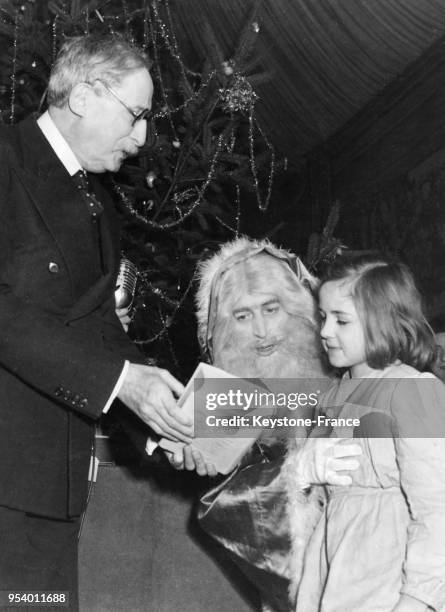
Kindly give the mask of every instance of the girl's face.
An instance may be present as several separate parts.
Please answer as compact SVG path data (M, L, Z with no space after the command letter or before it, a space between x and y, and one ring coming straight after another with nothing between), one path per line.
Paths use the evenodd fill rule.
M349 368L351 377L364 377L372 371L366 362L365 339L363 327L351 296L351 282L343 280L327 281L322 285L319 294L320 313L322 318L321 335L323 347L327 353L329 361L334 368Z

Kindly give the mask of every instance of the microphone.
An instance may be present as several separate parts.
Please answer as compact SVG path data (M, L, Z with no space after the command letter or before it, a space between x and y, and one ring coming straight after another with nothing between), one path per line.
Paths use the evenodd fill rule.
M124 308L131 307L134 297L137 283L138 271L134 263L124 256L121 260L118 274L116 282L115 297L115 303L117 308Z

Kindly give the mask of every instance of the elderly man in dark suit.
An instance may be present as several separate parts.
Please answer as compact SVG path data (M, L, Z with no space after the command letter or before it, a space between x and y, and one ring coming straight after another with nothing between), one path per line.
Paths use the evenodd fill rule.
M190 441L192 428L177 408L174 396L182 392L182 385L165 370L144 366L140 355L126 335L115 312L114 291L119 263L119 223L111 199L94 174L117 171L125 157L135 154L146 140L146 120L151 104L153 86L145 55L117 37L84 36L66 41L51 72L48 93L48 111L37 120L28 119L17 125L0 127L0 202L2 222L0 228L0 590L17 591L70 591L71 609L76 609L77 543L78 520L86 504L88 471L96 420L118 400L158 434L176 440Z

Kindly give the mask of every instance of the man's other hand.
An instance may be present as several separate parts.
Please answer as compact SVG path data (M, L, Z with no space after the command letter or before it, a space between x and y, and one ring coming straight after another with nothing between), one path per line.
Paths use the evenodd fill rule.
M160 368L136 364L130 364L122 386L117 397L144 422L154 430L159 435L174 441L191 442L193 435L193 425L190 419L185 416L177 405L175 397L181 395L184 390L183 385L166 370Z

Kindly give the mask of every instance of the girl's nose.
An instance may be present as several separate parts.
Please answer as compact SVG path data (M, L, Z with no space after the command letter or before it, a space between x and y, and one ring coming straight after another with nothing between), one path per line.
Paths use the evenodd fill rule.
M331 336L332 334L332 326L329 324L327 319L323 319L320 330L320 334L321 338L325 339Z

